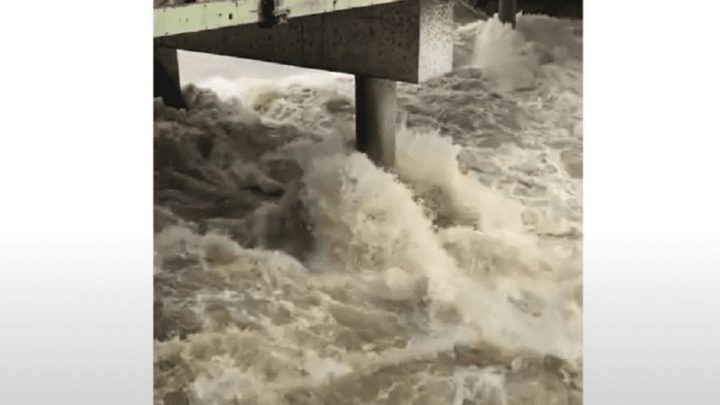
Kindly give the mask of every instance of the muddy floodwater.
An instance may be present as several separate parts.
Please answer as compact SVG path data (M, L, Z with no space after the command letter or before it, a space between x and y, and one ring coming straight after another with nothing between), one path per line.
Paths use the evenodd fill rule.
M155 268L154 389L156 404L327 404L573 405L582 403L582 21L527 15L519 17L515 32L492 19L456 27L455 71L420 84L398 84L401 125L397 134L397 166L389 171L378 167L354 150L353 76L329 73L309 73L276 79L213 79L184 88L189 110L174 110L155 100L154 145Z

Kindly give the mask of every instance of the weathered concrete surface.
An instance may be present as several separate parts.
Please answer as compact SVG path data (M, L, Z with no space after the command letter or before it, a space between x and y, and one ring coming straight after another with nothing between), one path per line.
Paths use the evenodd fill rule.
M396 105L396 82L393 81L362 76L356 76L355 81L356 107L356 144L357 150L367 154L369 158L377 164L387 167L394 167L395 159Z
M226 27L259 22L260 18L259 7L260 0L206 0L202 1L164 0L155 0L154 21L154 37L173 35L184 33L195 32ZM291 18L368 6L398 1L402 0L276 0L280 9L287 11L287 18Z
M410 82L417 82L450 71L452 67L453 34L452 29L452 2L445 0L405 0L405 1L290 19L287 24L283 24L264 30L251 24L158 38L155 44L179 49L233 56L319 69L344 72L373 77Z
M516 26L516 13L517 11L516 0L499 0L499 4L498 15L501 22L512 24L513 28Z
M154 50L154 97L161 97L165 104L177 108L187 108L186 104L182 96L180 88L178 59L177 56L177 50L168 48L156 47Z

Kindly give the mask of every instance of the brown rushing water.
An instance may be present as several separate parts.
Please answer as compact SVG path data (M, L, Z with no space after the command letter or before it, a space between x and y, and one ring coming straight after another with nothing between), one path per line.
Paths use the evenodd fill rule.
M456 71L420 85L399 85L404 124L398 135L398 165L392 172L382 170L354 151L352 77L328 73L269 81L211 82L215 92L191 86L185 89L190 111L177 111L155 102L155 403L160 404L580 404L582 393L582 271L581 267L582 117L582 22L538 16L521 16L515 33L490 19L457 28Z

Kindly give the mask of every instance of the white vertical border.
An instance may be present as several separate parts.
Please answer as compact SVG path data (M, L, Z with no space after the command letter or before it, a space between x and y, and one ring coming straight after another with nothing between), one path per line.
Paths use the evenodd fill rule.
M66 1L13 1L2 6L0 61L0 265L0 404L24 404L152 404L152 9L149 1Z
M720 5L711 1L689 3L673 1L632 2L585 1L584 184L585 389L586 405L601 404L720 404L720 204L720 85Z

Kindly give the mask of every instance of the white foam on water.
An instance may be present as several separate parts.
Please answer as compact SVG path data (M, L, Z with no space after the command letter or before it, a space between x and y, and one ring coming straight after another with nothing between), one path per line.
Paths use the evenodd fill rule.
M187 113L156 105L156 147L165 158L156 161L156 351L156 400L179 391L193 403L341 403L364 395L352 387L362 386L374 395L363 403L462 403L467 399L489 404L532 403L578 391L556 377L581 368L582 327L581 218L581 101L582 43L577 22L521 14L515 31L493 19L460 27L459 40L473 42L467 68L419 86L399 85L399 96L408 118L397 134L397 165L388 172L353 150L353 78L342 74L315 73L278 80L209 78L198 84L214 92L188 89L192 107ZM459 343L481 353L457 354Z

